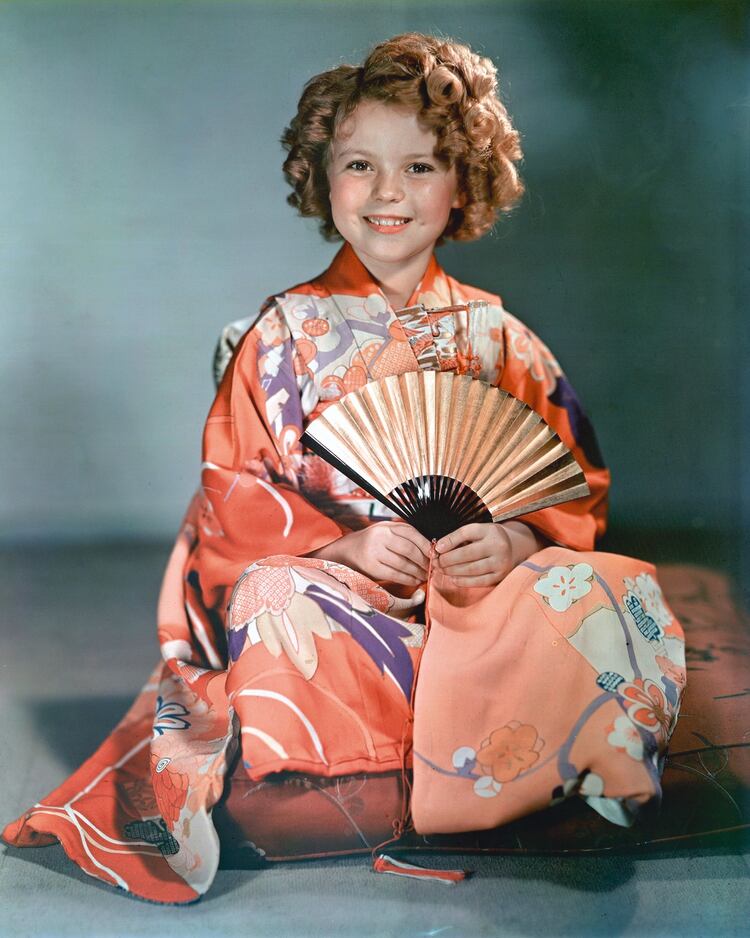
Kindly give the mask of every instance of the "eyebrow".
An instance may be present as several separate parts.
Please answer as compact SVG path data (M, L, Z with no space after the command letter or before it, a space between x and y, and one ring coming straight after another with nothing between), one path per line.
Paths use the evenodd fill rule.
M352 148L347 148L336 154L336 158L340 158L354 154L370 158L374 156L370 151ZM436 160L434 153L428 153L421 152L419 153L406 154L404 157L405 160L415 160L419 159L424 160Z

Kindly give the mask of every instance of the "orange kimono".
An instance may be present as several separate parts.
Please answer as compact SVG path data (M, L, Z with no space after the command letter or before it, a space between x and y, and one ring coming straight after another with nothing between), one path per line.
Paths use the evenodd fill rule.
M593 551L595 538L604 531L608 478L593 431L560 367L543 343L503 308L500 298L457 283L433 259L409 304L432 308L483 300L488 308L469 363L438 357L440 368L461 368L516 395L538 411L573 451L589 483L589 496L523 517L553 544L518 566L499 586L442 593L430 587L425 608L406 619L396 592L343 565L305 556L355 528L392 518L383 506L299 444L301 431L331 402L370 380L417 369L431 333L404 327L348 244L322 276L270 299L235 348L206 422L201 486L188 511L165 573L157 617L162 660L121 723L90 759L62 785L5 829L3 837L15 846L61 842L70 857L90 874L154 902L192 902L209 888L218 866L219 842L210 814L237 759L253 780L284 770L330 776L413 767L412 818L419 833L488 829L575 794L615 823L631 824L640 806L659 797L661 766L685 684L684 635L665 603L650 564Z

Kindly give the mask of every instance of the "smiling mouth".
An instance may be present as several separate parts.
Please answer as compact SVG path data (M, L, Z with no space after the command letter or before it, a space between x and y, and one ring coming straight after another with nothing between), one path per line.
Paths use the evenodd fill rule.
M378 227L391 228L396 229L406 226L412 219L407 217L385 216L364 216L364 220L369 224Z

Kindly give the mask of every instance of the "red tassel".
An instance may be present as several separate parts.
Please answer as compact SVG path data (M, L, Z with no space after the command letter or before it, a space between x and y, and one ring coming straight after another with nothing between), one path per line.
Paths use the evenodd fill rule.
M387 855L379 854L373 862L373 870L377 873L389 873L410 878L439 882L449 885L455 885L460 881L467 878L468 870L443 870L420 867L403 861L398 861Z

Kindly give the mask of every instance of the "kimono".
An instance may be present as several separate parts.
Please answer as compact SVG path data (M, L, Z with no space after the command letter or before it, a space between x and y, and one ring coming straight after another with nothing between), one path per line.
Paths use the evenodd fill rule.
M469 361L436 355L439 367L471 374L512 393L539 412L572 451L589 482L588 496L523 516L549 543L493 587L441 590L428 582L424 607L405 610L404 594L393 584L377 582L344 565L308 556L351 530L393 519L383 506L299 443L302 431L330 403L371 380L415 370L432 337L426 314L406 328L349 245L345 245L324 274L269 300L235 346L205 425L201 486L189 508L166 569L157 612L161 660L126 716L89 760L63 784L4 830L4 839L14 845L41 845L57 841L86 872L145 899L171 903L193 902L209 888L218 866L220 846L211 815L230 771L244 771L255 781L286 770L330 776L412 770L411 819L419 834L490 829L575 794L614 823L631 824L643 806L659 800L662 764L685 684L684 637L647 562L593 551L604 528L609 480L591 427L568 380L548 348L494 296L459 283L442 271L434 257L408 305L431 309L482 301L487 313Z

